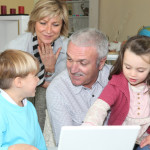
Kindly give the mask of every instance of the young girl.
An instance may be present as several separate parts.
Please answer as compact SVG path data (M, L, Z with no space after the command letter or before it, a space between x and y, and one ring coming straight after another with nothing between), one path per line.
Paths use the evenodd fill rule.
M37 116L36 111L34 107L31 102L27 101L26 97L31 97L35 96L35 89L37 85L39 80L37 76L39 69L39 64L37 60L29 53L17 50L6 50L0 54L0 150L47 150L40 126L39 125Z
M144 150L150 149L148 144L150 144L149 128L150 122L150 38L143 36L134 36L129 39L122 47L119 55L117 60L113 67L109 77L110 80L108 84L104 89L100 96L89 110L84 120L84 124L88 125L102 125L104 120L107 115L107 111L111 108L111 113L108 121L108 125L140 125L141 129L137 139L137 144L140 144L139 150L141 149Z

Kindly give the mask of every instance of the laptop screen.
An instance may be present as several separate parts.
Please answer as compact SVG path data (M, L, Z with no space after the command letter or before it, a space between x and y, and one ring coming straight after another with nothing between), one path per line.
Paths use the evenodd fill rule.
M132 150L134 146L140 127L141 126L63 126L61 130L60 139L59 143L58 150L111 150L109 149L116 150Z

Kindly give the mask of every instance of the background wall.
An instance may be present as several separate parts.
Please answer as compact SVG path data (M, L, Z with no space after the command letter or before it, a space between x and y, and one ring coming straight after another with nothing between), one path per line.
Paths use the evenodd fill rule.
M39 0L34 0L34 4L35 3Z
M34 0L0 0L0 5L6 5L7 7L7 14L10 14L10 8L15 8L16 10L17 15L18 13L18 6L24 6L25 10L25 14L30 14L31 11L34 5Z
M99 0L99 19L98 28L104 32L108 36L110 41L115 41L113 40L119 41L123 41L127 39L129 37L135 35L138 31L140 27L150 25L150 0ZM0 5L7 5L7 12L9 13L10 8L16 8L17 14L18 12L18 6L20 6L21 5L25 7L25 12L26 14L30 14L35 2L39 1L37 0L0 0ZM91 1L96 1L94 0L88 0Z
M100 19L99 20L99 29L101 30L108 35L110 41L117 40L117 41L121 41L125 40L129 37L134 35L137 34L138 31L140 27L145 26L150 26L150 0L100 0L99 15Z

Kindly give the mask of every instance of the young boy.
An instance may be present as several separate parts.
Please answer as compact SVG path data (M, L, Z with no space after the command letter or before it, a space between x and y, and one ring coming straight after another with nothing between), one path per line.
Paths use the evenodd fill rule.
M43 135L38 122L38 118L34 107L31 102L27 101L26 97L33 97L35 94L35 89L37 85L39 80L36 75L39 70L39 64L37 60L29 53L17 50L6 50L0 54L0 150L47 150Z

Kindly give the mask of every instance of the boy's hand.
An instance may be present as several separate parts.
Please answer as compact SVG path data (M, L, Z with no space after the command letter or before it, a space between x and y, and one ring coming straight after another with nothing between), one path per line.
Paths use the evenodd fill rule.
M16 145L9 146L8 150L39 150L37 148L31 145L25 144L14 144Z

